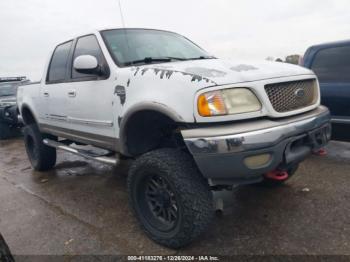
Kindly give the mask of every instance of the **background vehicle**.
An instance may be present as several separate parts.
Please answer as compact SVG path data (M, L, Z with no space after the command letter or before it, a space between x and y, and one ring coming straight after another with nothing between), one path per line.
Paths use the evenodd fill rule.
M4 78L0 78L0 139L5 139L19 134L19 130L20 124L18 117L18 113L16 97L17 91L18 86L29 81L24 77L8 77Z
M308 68L312 69L318 77L321 91L321 103L329 108L332 116L332 127L333 125L332 139L339 140L350 141L350 70L350 40L345 41L341 41L316 45L308 48L304 56L304 60L303 65Z
M319 87L315 76L310 70L294 65L267 62L247 63L217 59L184 37L167 31L139 29L115 29L99 31L58 44L46 68L41 83L27 86L18 90L19 109L25 124L24 137L27 153L33 167L37 170L48 170L56 164L56 148L109 164L116 164L124 157L135 159L129 171L128 186L130 204L144 231L156 242L169 247L177 248L188 244L207 228L213 216L213 205L212 190L230 189L232 185L265 182L283 183L294 173L298 165L310 152L324 146L330 138L329 113L328 109L319 105ZM101 154L76 148L73 143L92 145L109 151Z

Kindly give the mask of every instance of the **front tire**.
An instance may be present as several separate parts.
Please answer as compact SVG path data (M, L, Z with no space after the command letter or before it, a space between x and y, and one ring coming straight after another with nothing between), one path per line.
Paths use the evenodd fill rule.
M43 142L43 138L49 138L53 139L53 137L46 135L41 134L38 128L35 124L25 126L23 130L25 146L28 157L31 164L34 169L38 171L45 171L51 169L56 163L56 149L51 147L46 146Z
M209 225L213 217L214 212L212 194L207 182L198 171L191 157L185 153L175 149L159 149L143 155L134 162L130 169L128 179L128 187L130 204L137 218L147 235L156 242L167 247L174 248L179 248L188 244L198 237Z

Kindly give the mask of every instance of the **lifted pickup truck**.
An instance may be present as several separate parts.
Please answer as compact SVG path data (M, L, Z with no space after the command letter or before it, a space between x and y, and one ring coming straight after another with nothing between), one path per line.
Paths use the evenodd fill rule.
M24 77L0 77L0 139L6 139L14 136L20 133L20 128L21 124L18 118L18 113L16 97L17 90L18 86L29 81Z
M229 189L233 185L264 182L282 183L294 173L298 165L311 152L324 146L330 138L330 117L328 109L320 105L319 85L316 77L312 71L298 66L269 62L248 63L217 59L184 37L171 32L146 29L113 29L98 31L72 39L57 45L47 65L41 83L27 86L18 90L18 101L20 112L25 124L24 137L29 159L35 170L47 170L55 165L57 148L110 164L117 164L121 158L134 158L128 174L128 188L131 207L147 235L159 244L174 248L184 246L200 235L209 225L214 212L212 190ZM95 146L109 151L104 155L96 154L77 148L74 144Z

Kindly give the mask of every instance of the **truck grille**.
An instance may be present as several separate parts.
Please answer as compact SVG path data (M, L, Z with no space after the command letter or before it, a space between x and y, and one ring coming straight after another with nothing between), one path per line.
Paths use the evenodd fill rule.
M275 111L280 113L285 112L296 110L305 107L309 106L317 102L318 97L318 93L317 82L313 78L308 80L294 81L291 82L277 83L265 85L265 90L273 107Z

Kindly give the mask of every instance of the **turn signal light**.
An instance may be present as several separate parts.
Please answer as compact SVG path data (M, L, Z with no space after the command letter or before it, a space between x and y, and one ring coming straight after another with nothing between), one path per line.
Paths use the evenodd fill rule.
M205 117L217 115L226 115L227 113L225 103L220 91L213 91L215 92L211 92L205 93L203 94L198 97L198 111L201 116Z

